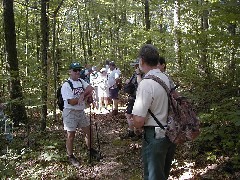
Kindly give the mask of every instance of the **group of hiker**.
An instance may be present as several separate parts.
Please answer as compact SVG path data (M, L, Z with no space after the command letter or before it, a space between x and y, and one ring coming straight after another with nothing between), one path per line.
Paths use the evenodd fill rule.
M98 71L96 66L93 66L91 69L87 68L81 70L80 74L80 78L87 82L94 88L93 95L93 107L96 111L95 112L102 114L106 114L111 112L112 115L117 115L118 113L118 98L120 87L119 89L119 84L121 72L119 68L117 68L115 62L113 61L106 60L106 65ZM112 101L112 107L111 110L108 106L110 101Z
M159 56L159 53L156 47L150 44L144 44L139 51L138 58L135 62L130 64L135 70L133 76L127 81L124 87L124 91L129 94L127 106L125 114L128 124L128 130L127 137L135 137L143 139L143 145L142 149L143 153L144 173L144 179L155 180L159 179L164 180L168 178L172 161L175 151L176 145L169 140L165 135L164 130L160 129L153 117L149 113L149 109L165 128L167 124L168 108L168 97L166 92L163 87L153 80L145 77L150 75L160 78L166 85L170 89L174 89L175 86L166 73L164 73L166 66L165 59ZM92 140L90 122L84 111L86 102L88 98L94 96L93 103L100 111L110 111L107 109L108 103L108 98L112 99L113 103L112 115L118 114L118 94L119 90L117 82L122 72L116 66L114 62L107 62L106 67L104 67L97 72L96 67L93 67L89 76L89 83L80 77L83 68L78 62L70 63L69 72L70 78L67 80L71 82L73 88L70 87L69 82L65 82L62 86L61 92L64 103L64 108L62 113L64 128L67 132L66 148L69 160L74 166L79 166L80 163L73 153L73 144L77 128L81 128L85 136L86 144L91 155L99 160L101 159L101 154L91 146Z

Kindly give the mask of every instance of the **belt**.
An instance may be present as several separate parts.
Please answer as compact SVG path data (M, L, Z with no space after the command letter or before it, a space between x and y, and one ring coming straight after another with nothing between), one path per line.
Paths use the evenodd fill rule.
M158 126L144 126L144 129L155 129L155 127L160 127Z
M144 129L155 129L155 127L161 127L159 126L144 126ZM166 125L162 127L166 128L168 126Z

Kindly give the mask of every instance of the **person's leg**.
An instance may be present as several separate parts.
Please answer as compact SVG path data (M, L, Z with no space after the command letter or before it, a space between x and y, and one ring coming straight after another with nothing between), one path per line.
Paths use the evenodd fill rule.
M113 110L119 111L118 110L118 99L113 99Z
M75 136L75 131L67 131L67 135L66 144L67 154L70 155L68 156L73 155L73 144Z
M66 144L66 148L69 160L74 166L78 167L80 163L79 162L75 156L73 154L73 146L75 135L76 130L77 126L77 123L76 118L77 120L76 112L74 110L68 109L64 109L63 112L63 116L64 130L68 131L67 132Z
M66 145L68 155L72 155L73 153L73 144L75 136L75 134L77 126L77 121L74 121L77 119L76 114L77 113L73 110L69 109L64 109L62 114L63 118L64 130L68 131L67 132Z
M172 163L172 159L173 160L176 149L176 144L170 142L170 143L166 157L165 164L165 170L164 168L166 178L168 178L168 177L170 173Z
M117 115L118 113L118 90L119 92L118 88L114 88L116 89L112 89L111 92L111 97L113 101L113 108L112 115Z
M108 97L104 97L104 105L107 110L108 104Z
M81 128L84 134L85 142L88 149L92 148L91 147L91 146L90 142L91 144L93 139L92 134L90 134L90 125L86 127L83 127ZM90 139L91 136L91 141Z
M99 97L99 111L101 111L103 107L103 97Z
M165 164L166 156L168 152L168 147L170 146L170 142L164 137L159 139L155 139L155 132L154 127L148 127L143 129L145 130L144 134L143 151L144 173L144 179L152 180L156 180L160 179L162 180L166 180L167 178L165 175Z

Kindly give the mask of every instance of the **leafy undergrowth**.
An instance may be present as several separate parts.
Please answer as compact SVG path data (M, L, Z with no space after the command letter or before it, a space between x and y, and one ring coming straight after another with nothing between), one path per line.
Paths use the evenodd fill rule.
M100 145L100 151L104 158L99 162L93 160L89 164L89 156L81 132L77 132L74 149L75 154L81 162L81 166L77 168L70 165L66 156L65 145L65 133L63 129L61 121L53 122L51 126L44 133L40 133L39 128L35 125L31 125L28 132L22 128L15 132L15 137L12 143L1 141L1 145L0 174L1 179L67 179L71 180L80 179L102 179L131 180L138 180L142 179L143 173L141 158L141 140L136 141L126 140L121 140L119 137L126 131L127 125L124 113L120 113L116 116L96 114L92 113L91 117L94 139L94 148L99 149L98 140ZM206 179L210 180L234 179L240 179L239 171L231 171L228 159L223 157L214 161L211 161L201 154L198 154L198 148L193 144L186 144L178 146L172 169L170 179Z

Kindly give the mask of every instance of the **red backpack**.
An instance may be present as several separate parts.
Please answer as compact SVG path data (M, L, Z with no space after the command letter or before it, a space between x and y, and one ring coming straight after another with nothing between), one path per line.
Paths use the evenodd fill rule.
M190 102L185 99L187 98L181 97L180 97L176 99L173 98L167 85L159 77L151 75L146 76L148 77L144 77L144 79L151 79L159 83L166 91L168 95L169 103L169 109L167 121L166 135L170 140L172 142L176 144L181 144L185 142L195 140L193 139L197 138L200 133L200 124L193 107ZM160 127L165 130L165 129L155 116L149 109L148 111Z

